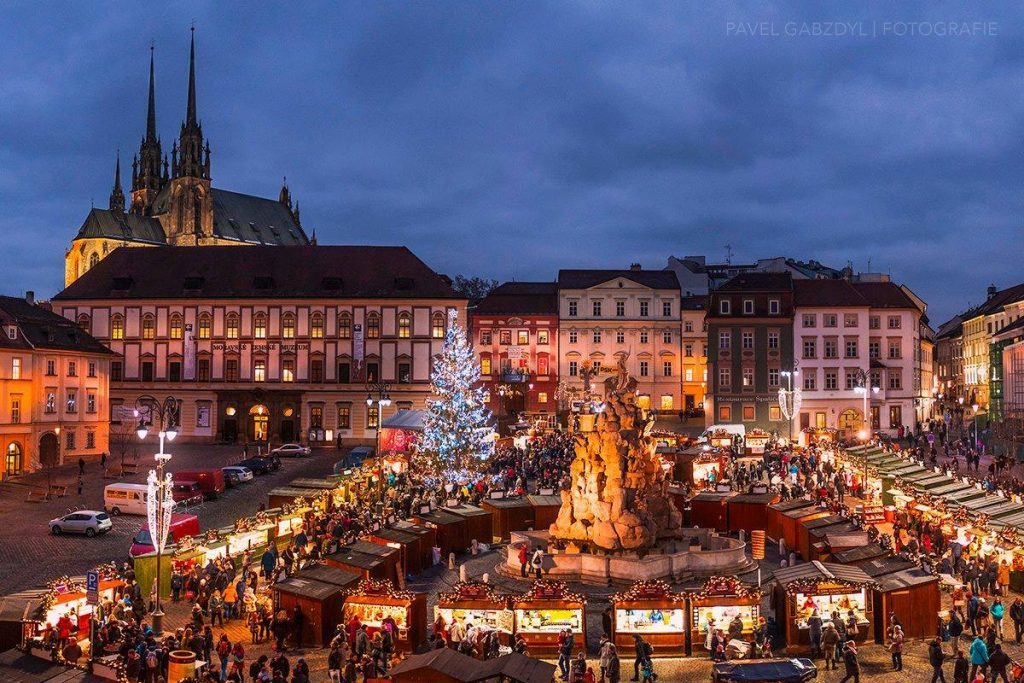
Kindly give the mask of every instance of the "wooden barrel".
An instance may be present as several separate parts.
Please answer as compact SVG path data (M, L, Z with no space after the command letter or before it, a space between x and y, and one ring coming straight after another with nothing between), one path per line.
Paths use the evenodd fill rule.
M186 650L171 651L168 655L168 683L178 683L182 680L188 678L193 678L195 675L195 668L196 656L193 652Z

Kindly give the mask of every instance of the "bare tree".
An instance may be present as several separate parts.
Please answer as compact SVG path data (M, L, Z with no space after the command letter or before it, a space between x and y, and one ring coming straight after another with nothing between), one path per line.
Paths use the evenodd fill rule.
M478 277L476 276L467 277L462 275L456 275L452 283L453 289L463 295L470 300L470 304L474 305L487 296L498 286L497 280Z

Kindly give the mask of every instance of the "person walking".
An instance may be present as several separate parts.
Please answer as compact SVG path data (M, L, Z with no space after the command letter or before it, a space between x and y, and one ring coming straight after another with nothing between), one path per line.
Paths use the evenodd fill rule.
M826 626L823 632L821 641L825 662L825 670L834 670L838 669L835 656L836 651L836 647L839 641L839 635L834 623L830 621Z
M933 675L930 683L936 683L939 681L946 683L943 670L944 656L941 645L941 639L937 637L930 642L928 652L929 663L933 670Z
M611 655L609 659L606 673L607 675L607 683L620 683L621 665L617 650L613 643L609 643Z
M634 634L634 647L635 651L634 670L634 675L631 681L638 681L642 666L647 659L649 659L654 649L638 634Z
M841 679L839 683L846 683L851 680L855 683L860 683L860 665L857 656L855 641L848 640L845 647L843 656L844 660L845 676Z
M964 628L962 620L960 618L958 610L954 609L951 613L950 620L947 626L952 648L951 653L955 655L956 653L960 652L960 643Z
M891 655L894 671L902 671L903 667L902 654L903 654L904 636L901 626L895 626L893 632L889 648Z
M574 638L570 629L564 629L560 636L558 658L557 662L561 675L562 680L568 680L569 676L572 659L572 654L574 647Z
M79 469L79 473L80 477L85 474L86 464L85 459L80 457L78 461Z
M816 657L821 655L823 628L823 622L816 607L807 621L811 647L811 656Z
M970 662L971 666L969 678L974 679L976 674L980 668L983 673L987 670L989 655L988 649L985 642L980 635L976 635L970 647Z
M969 662L962 651L958 650L956 653L956 659L954 663L953 683L968 683Z
M1010 607L1010 617L1014 625L1014 638L1016 644L1021 644L1024 633L1024 602L1021 601L1020 597L1016 597Z
M994 683L997 679L1001 677L1004 683L1009 683L1007 672L1007 667L1012 663L1010 658L1002 649L1001 645L995 644L988 661L990 674L989 680Z
M216 646L216 652L220 662L221 670L221 681L226 681L227 678L228 666L232 649L232 645L229 640L227 634L222 634Z

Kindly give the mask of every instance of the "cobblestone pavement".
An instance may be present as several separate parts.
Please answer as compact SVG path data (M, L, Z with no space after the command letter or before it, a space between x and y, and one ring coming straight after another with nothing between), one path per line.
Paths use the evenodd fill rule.
M144 483L152 462L151 456L139 456L139 474L104 480L97 460L87 462L82 495L77 495L78 463L59 468L52 473L52 483L68 485L68 493L65 497L43 502L26 502L27 493L32 485L46 485L46 475L38 472L0 485L0 595L40 585L60 576L81 574L97 565L110 560L127 560L132 539L145 521L144 516L124 515L113 519L113 531L92 539L77 535L52 536L47 525L50 520L75 509L102 509L104 485L117 482ZM335 450L314 450L312 456L303 458L282 458L282 467L278 471L257 477L251 482L226 491L215 500L206 502L194 509L203 529L232 525L239 517L255 513L261 502L265 504L269 490L301 477L331 474L334 464L340 457ZM168 450L173 452L170 471L220 467L239 461L242 457L239 447L201 444L173 444ZM142 453L153 453L157 449L147 442L148 449L139 448Z

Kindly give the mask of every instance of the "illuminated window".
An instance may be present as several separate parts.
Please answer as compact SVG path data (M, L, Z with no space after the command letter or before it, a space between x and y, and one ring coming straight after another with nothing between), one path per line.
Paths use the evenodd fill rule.
M171 339L179 340L183 338L183 321L181 315L175 314L171 316L169 324L169 333Z
M719 421L723 423L731 422L732 418L731 410L731 406L726 405L719 407Z
M295 363L294 359L288 358L282 360L282 382L293 382L294 380Z
M367 427L371 429L376 429L379 424L379 405L376 403L368 407L367 416Z
M85 314L79 315L77 320L79 325L87 334L91 334L91 320L89 315Z
M674 400L673 396L669 394L661 395L660 402L660 410L665 411L672 411L674 404Z
M549 345L549 330L538 330L537 335L537 345Z
M119 314L116 314L111 317L111 339L120 340L124 338L124 317Z
M445 315L441 312L435 312L432 317L432 331L431 336L434 338L444 338L446 329Z
M367 325L366 336L369 339L376 339L380 337L380 319L378 313L369 313L366 318L366 327Z
M226 337L230 339L237 339L239 336L239 318L237 314L232 313L227 316L226 321Z
M685 371L685 381L690 382L694 381L693 380L693 369L691 368L686 368Z
M266 360L254 360L253 379L256 382L264 382L266 379Z
M745 405L742 407L743 421L752 421L756 419L756 414L755 407L751 405Z
M351 403L343 403L338 404L337 425L337 429L350 429L351 425Z
M199 317L198 326L198 339L209 339L211 335L212 320L210 315L204 313Z
M481 359L481 375L490 375L492 371L491 364L491 360L489 356L483 356Z
M312 314L310 321L310 338L324 338L324 318L322 314L318 312Z
M517 330L517 345L529 345L529 334L528 330Z
M742 381L744 387L754 387L754 368L742 368Z
M492 330L481 330L480 335L480 341L481 345L492 345Z
M398 334L399 338L411 338L411 317L408 312L404 312L399 315L398 322Z
M285 313L282 317L282 338L295 338L295 316L291 313Z
M15 380L21 379L21 358L17 357L12 358L12 365L11 378Z
M256 313L253 319L253 337L259 339L265 339L267 336L267 316L263 313Z
M142 317L142 339L155 339L155 317L149 313Z
M539 392L538 395L538 403L547 403L548 401L548 394L545 392Z
M781 410L780 406L776 405L769 405L769 421L781 421L782 419Z

